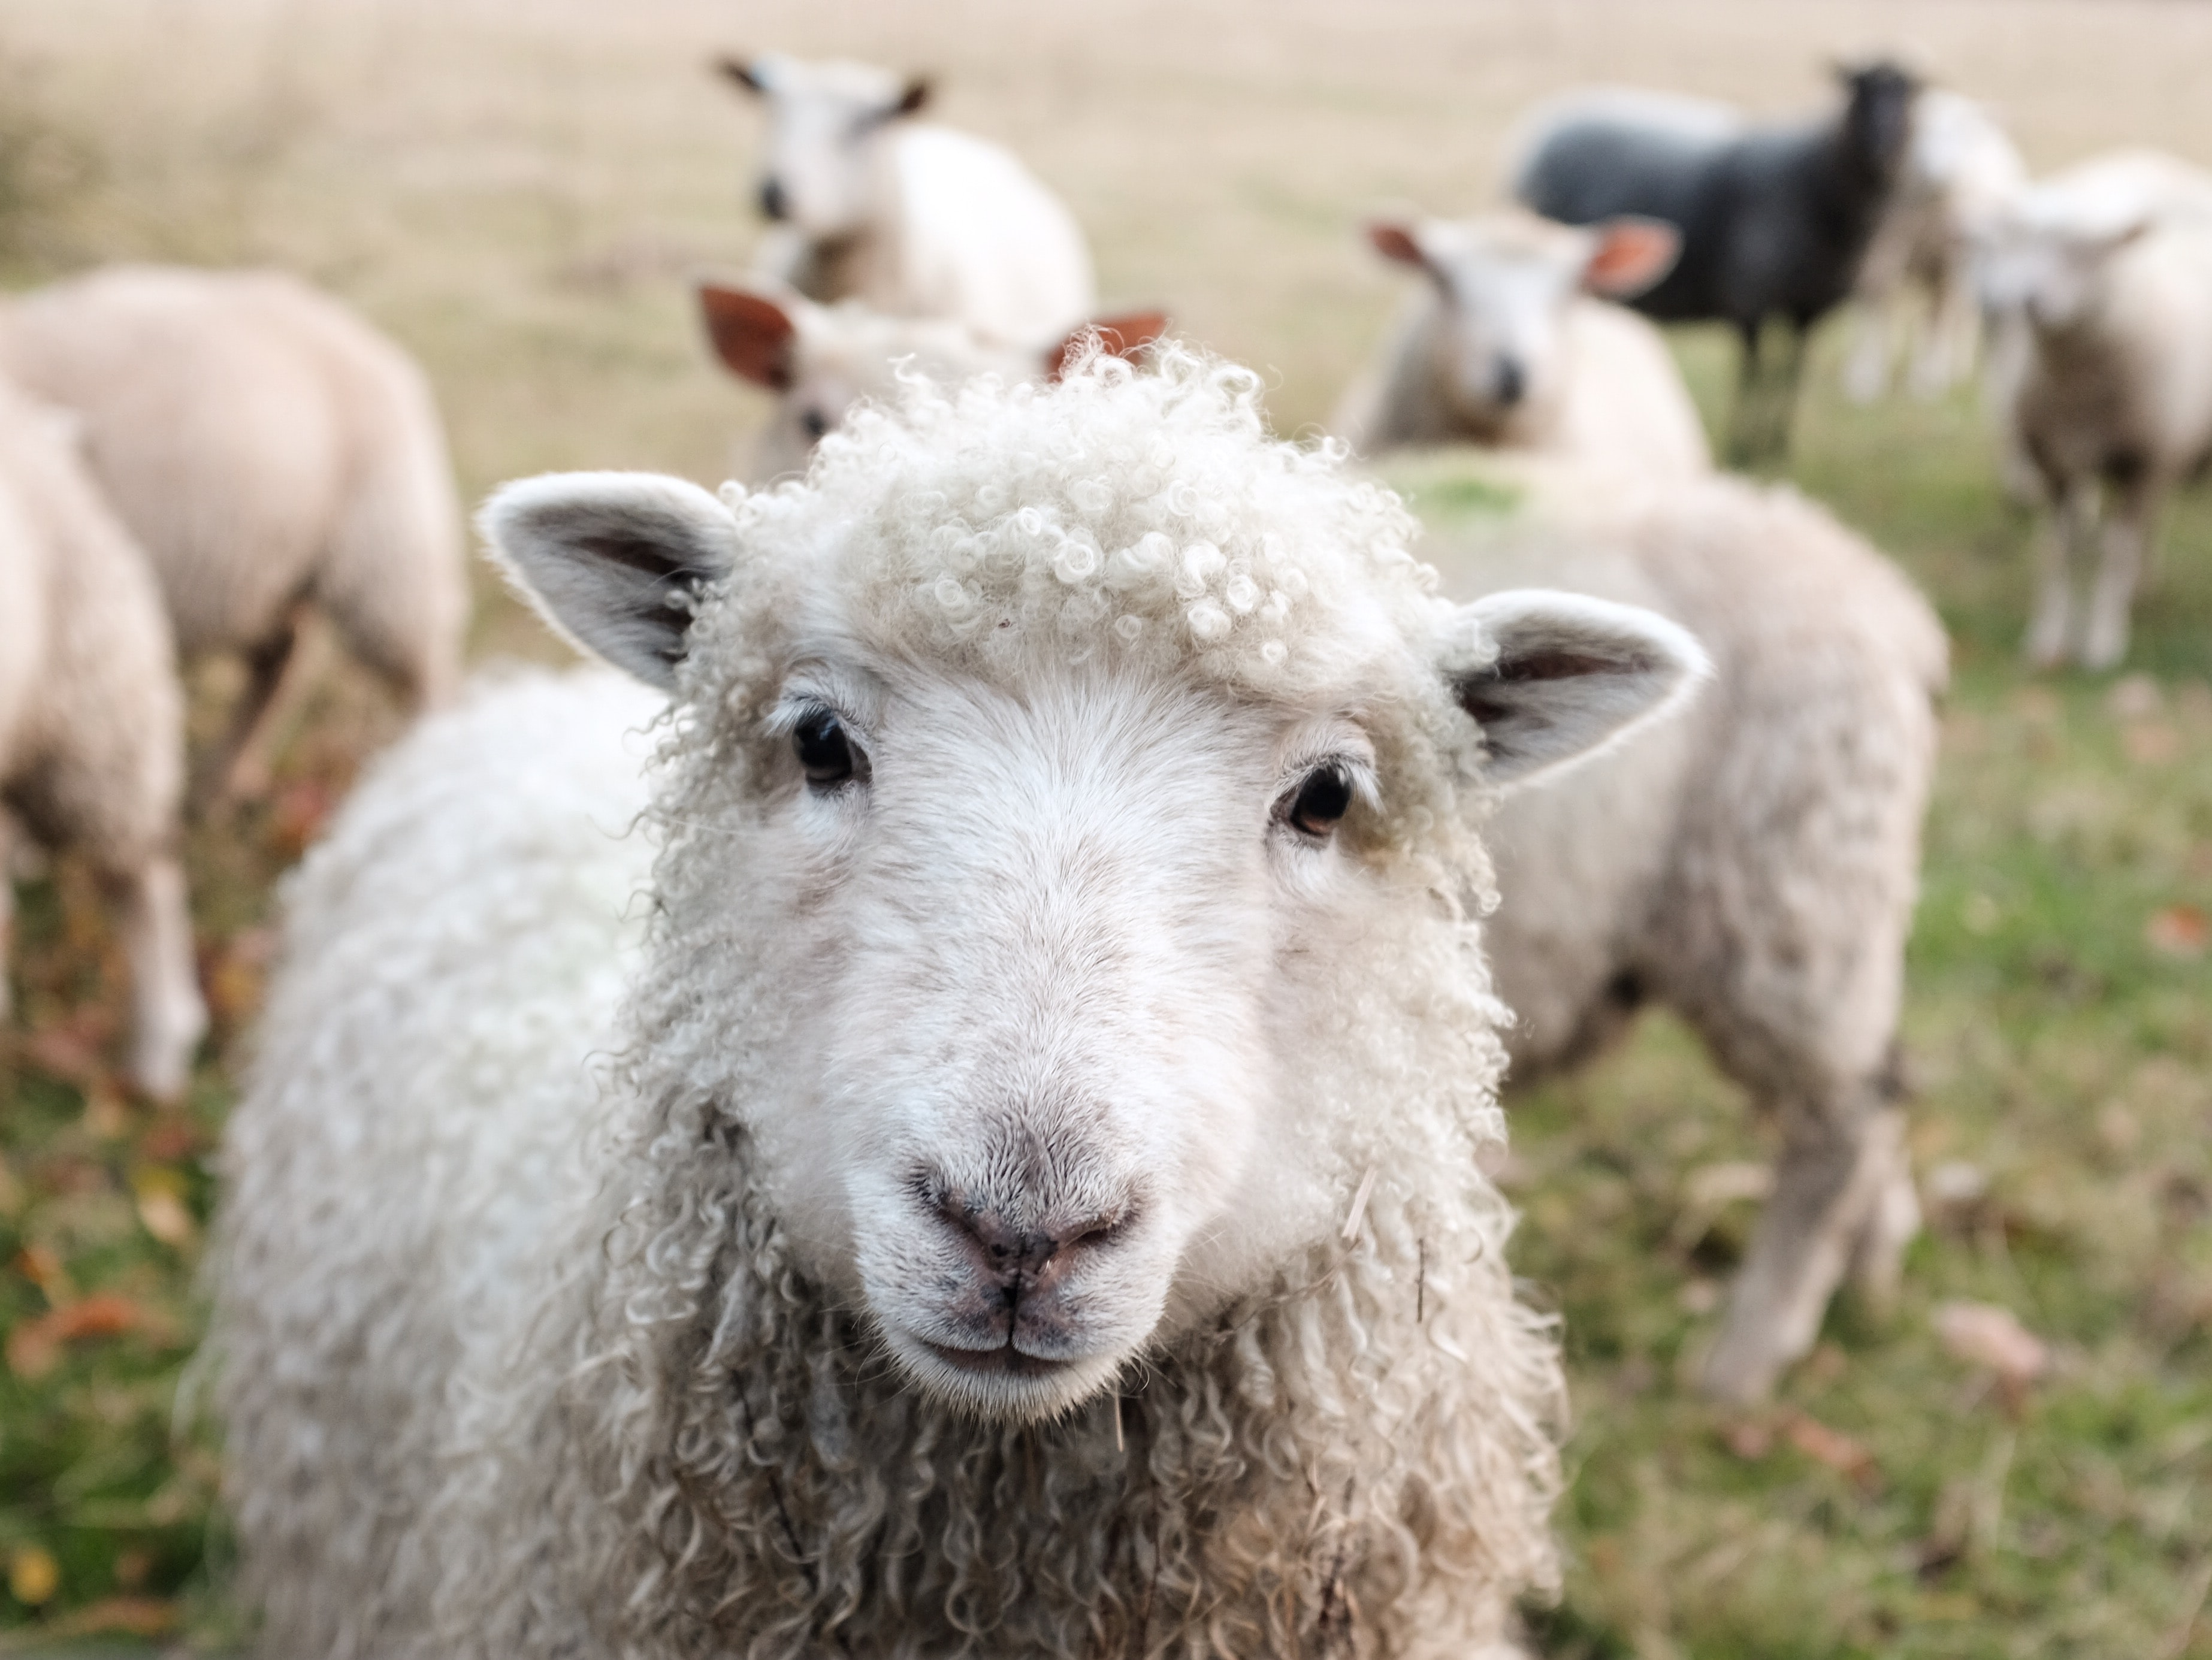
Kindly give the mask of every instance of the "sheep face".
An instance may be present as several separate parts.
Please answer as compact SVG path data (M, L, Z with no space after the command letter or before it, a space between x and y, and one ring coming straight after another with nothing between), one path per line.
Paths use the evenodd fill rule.
M726 60L721 67L729 78L766 100L769 128L757 199L764 217L792 225L811 241L836 242L866 229L875 203L879 141L889 126L924 106L928 86L921 80L904 81L878 67L842 61L811 64L779 55L766 55L746 61Z
M2042 221L2030 210L2002 215L1978 238L1975 253L1976 285L1985 309L1992 314L2024 316L2039 331L2053 335L2065 333L2091 319L2100 308L2108 264L2116 253L2138 241L2155 222L2150 214L2130 204L2100 219Z
M1539 771L1649 715L1697 672L1697 648L1657 617L1567 596L1502 595L1463 609L1440 603L1398 545L1402 512L1382 492L1260 435L1255 416L1186 360L1164 382L1091 363L1050 392L981 388L861 415L828 443L808 483L726 503L672 480L586 474L513 485L487 509L486 529L532 595L577 639L678 695L689 726L663 794L661 981L636 999L676 1086L721 1103L803 1271L866 1307L889 1354L922 1389L988 1415L1049 1416L1100 1390L1145 1353L1335 1237L1379 1080L1410 1069L1468 1127L1490 1122L1495 1022L1464 910L1485 878L1463 793Z
M1475 432L1498 438L1524 423L1539 421L1559 404L1572 369L1567 321L1569 306L1583 292L1626 299L1657 283L1673 266L1680 250L1680 234L1657 221L1624 217L1589 229L1571 228L1516 212L1472 221L1374 224L1369 228L1370 241L1385 258L1422 270L1433 284L1437 308L1433 366L1441 394L1455 416Z

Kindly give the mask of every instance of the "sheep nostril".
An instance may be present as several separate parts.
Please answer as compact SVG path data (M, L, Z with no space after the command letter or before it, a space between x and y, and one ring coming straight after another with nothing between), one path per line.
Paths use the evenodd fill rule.
M1033 1281L1053 1277L1086 1251L1111 1243L1129 1228L1133 1212L1123 1206L1048 1230L1016 1228L990 1207L974 1206L950 1194L934 1202L939 1219L965 1240L974 1266L1009 1283L1019 1275Z
M1526 376L1522 365L1516 358L1500 357L1497 366L1496 396L1500 404L1511 407L1522 400L1526 390Z
M779 180L770 177L763 181L759 192L759 205L763 215L770 221L781 222L788 216L788 203L785 192Z

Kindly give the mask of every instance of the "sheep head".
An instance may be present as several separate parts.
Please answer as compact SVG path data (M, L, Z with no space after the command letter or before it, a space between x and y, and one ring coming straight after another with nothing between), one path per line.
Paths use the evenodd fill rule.
M523 589L572 637L677 696L658 881L660 977L639 991L640 1046L682 1056L667 1069L736 1125L796 1262L867 1313L890 1355L921 1389L983 1414L1045 1417L1103 1389L1145 1354L1336 1240L1361 1169L1404 1139L1391 1091L1422 1089L1467 1161L1494 1119L1495 1020L1468 914L1484 898L1476 804L1650 719L1702 672L1698 647L1656 616L1581 598L1522 593L1452 606L1402 547L1412 525L1388 493L1261 432L1249 376L1170 349L1158 375L1097 358L1054 388L918 390L827 440L809 482L751 496L634 474L561 475L508 486L486 508L485 531Z
M1677 261L1680 232L1660 221L1626 216L1583 229L1510 210L1469 221L1384 221L1369 225L1368 240L1385 258L1420 270L1434 285L1439 311L1436 369L1442 392L1457 416L1477 430L1498 437L1557 405L1571 370L1565 324L1566 307L1581 292L1626 300L1662 281Z
M878 140L894 124L920 111L928 100L929 83L920 77L903 79L876 66L846 61L805 62L777 53L747 59L725 58L718 65L723 76L766 103L770 126L757 198L763 215L771 221L790 224L812 241L836 241L865 230L874 208Z

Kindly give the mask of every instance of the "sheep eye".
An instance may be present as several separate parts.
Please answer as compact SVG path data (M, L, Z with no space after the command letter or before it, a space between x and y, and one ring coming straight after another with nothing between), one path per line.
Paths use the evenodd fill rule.
M818 709L808 714L793 732L793 751L809 784L822 788L831 788L853 780L856 775L855 757L841 720L829 709Z
M808 409L803 413L800 423L810 441L819 441L830 429L830 421L818 409Z
M1353 794L1351 778L1342 766L1334 763L1320 767L1305 779L1289 804L1285 818L1298 831L1317 839L1328 836L1337 826L1349 809Z

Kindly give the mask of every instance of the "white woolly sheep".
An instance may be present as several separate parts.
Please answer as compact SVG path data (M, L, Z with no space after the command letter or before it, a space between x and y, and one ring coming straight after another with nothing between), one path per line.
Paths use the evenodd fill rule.
M0 1012L7 1012L6 959L13 902L7 842L11 815L40 843L84 854L117 909L131 976L133 1015L128 1072L140 1088L160 1098L181 1093L206 1017L195 980L191 922L179 853L177 818L183 782L183 712L168 629L152 571L82 471L67 416L40 407L0 380Z
M2025 164L1999 122L1980 104L1948 89L1926 88L1913 101L1911 138L1893 195L1861 264L1854 289L1854 338L1844 371L1846 391L1858 403L1872 403L1888 390L1893 364L1901 351L1910 356L1910 385L1916 394L1930 398L1954 386L1972 368L1982 321L1972 271L1975 250L2002 210L2028 185Z
M1096 301L1091 254L1079 228L1062 204L1006 149L964 133L910 119L927 102L928 83L866 64L842 61L810 63L775 54L721 61L722 73L767 102L770 129L758 200L763 215L778 228L764 242L757 266L762 276L823 304L856 298L880 313L959 321L986 340L1019 349L1058 337L1092 313Z
M2125 658L2133 597L2166 496L2212 459L2212 178L2172 159L2135 151L2081 165L2024 192L1990 229L1980 252L1979 280L1986 305L2008 319L2015 357L2003 376L2008 446L2032 468L2051 510L2038 596L2025 647L2031 663L2049 667L2070 659L2092 670L2110 667ZM2075 590L2094 565L2086 606Z
M1890 563L1802 497L1722 476L1625 483L1616 475L1526 465L1499 477L1527 493L1516 509L1424 545L1458 598L1529 580L1654 609L1690 629L1713 656L1716 682L1682 719L1541 790L1510 798L1490 828L1502 905L1485 929L1498 993L1517 1017L1508 1040L1516 1081L1589 1055L1645 1000L1678 1010L1781 1134L1776 1181L1703 1376L1708 1392L1737 1402L1758 1398L1814 1343L1830 1296L1850 1266L1878 1299L1892 1289L1918 1214L1903 1143L1893 1048L1936 736L1931 696L1946 677L1946 642L1931 610Z
M1627 218L1576 229L1511 210L1465 222L1376 222L1368 237L1384 258L1419 269L1430 279L1410 305L1380 362L1349 390L1335 417L1335 430L1361 453L1457 439L1681 473L1710 470L1711 454L1700 418L1662 336L1647 320L1594 295L1627 298L1663 278L1680 250L1680 234L1662 222Z
M271 1655L1231 1656L1338 1651L1453 1657L1505 1652L1512 1594L1550 1576L1558 1361L1549 1327L1514 1300L1504 1205L1476 1164L1503 1131L1492 1094L1503 1057L1477 921L1491 890L1476 822L1485 801L1673 705L1703 666L1680 629L1634 609L1540 592L1453 606L1405 550L1416 527L1387 491L1263 434L1254 376L1167 348L1155 373L1094 357L1053 387L911 388L824 440L808 481L748 496L634 474L562 476L508 487L486 510L487 533L556 626L675 697L649 781L622 737L645 709L588 680L525 680L427 725L366 781L300 878L258 1067L229 1131L221 1312L229 1492Z
M749 476L757 483L804 471L817 441L842 425L849 409L864 399L883 400L894 393L901 374L918 374L945 385L983 373L1010 381L1054 378L1086 337L1095 333L1107 350L1130 357L1165 328L1165 314L1153 310L1098 319L1051 339L1018 348L988 342L959 322L889 316L851 301L824 307L788 290L708 283L698 287L703 319L716 356L734 375L777 395L775 411L756 441Z
M304 604L320 609L349 648L413 708L440 702L455 685L468 602L459 513L437 411L422 374L401 350L335 301L283 275L118 265L54 285L0 305L0 366L36 394L79 413L92 471L157 570L182 660L232 650L246 654L250 678L225 738L202 772L203 781L251 793L265 783L264 745Z

